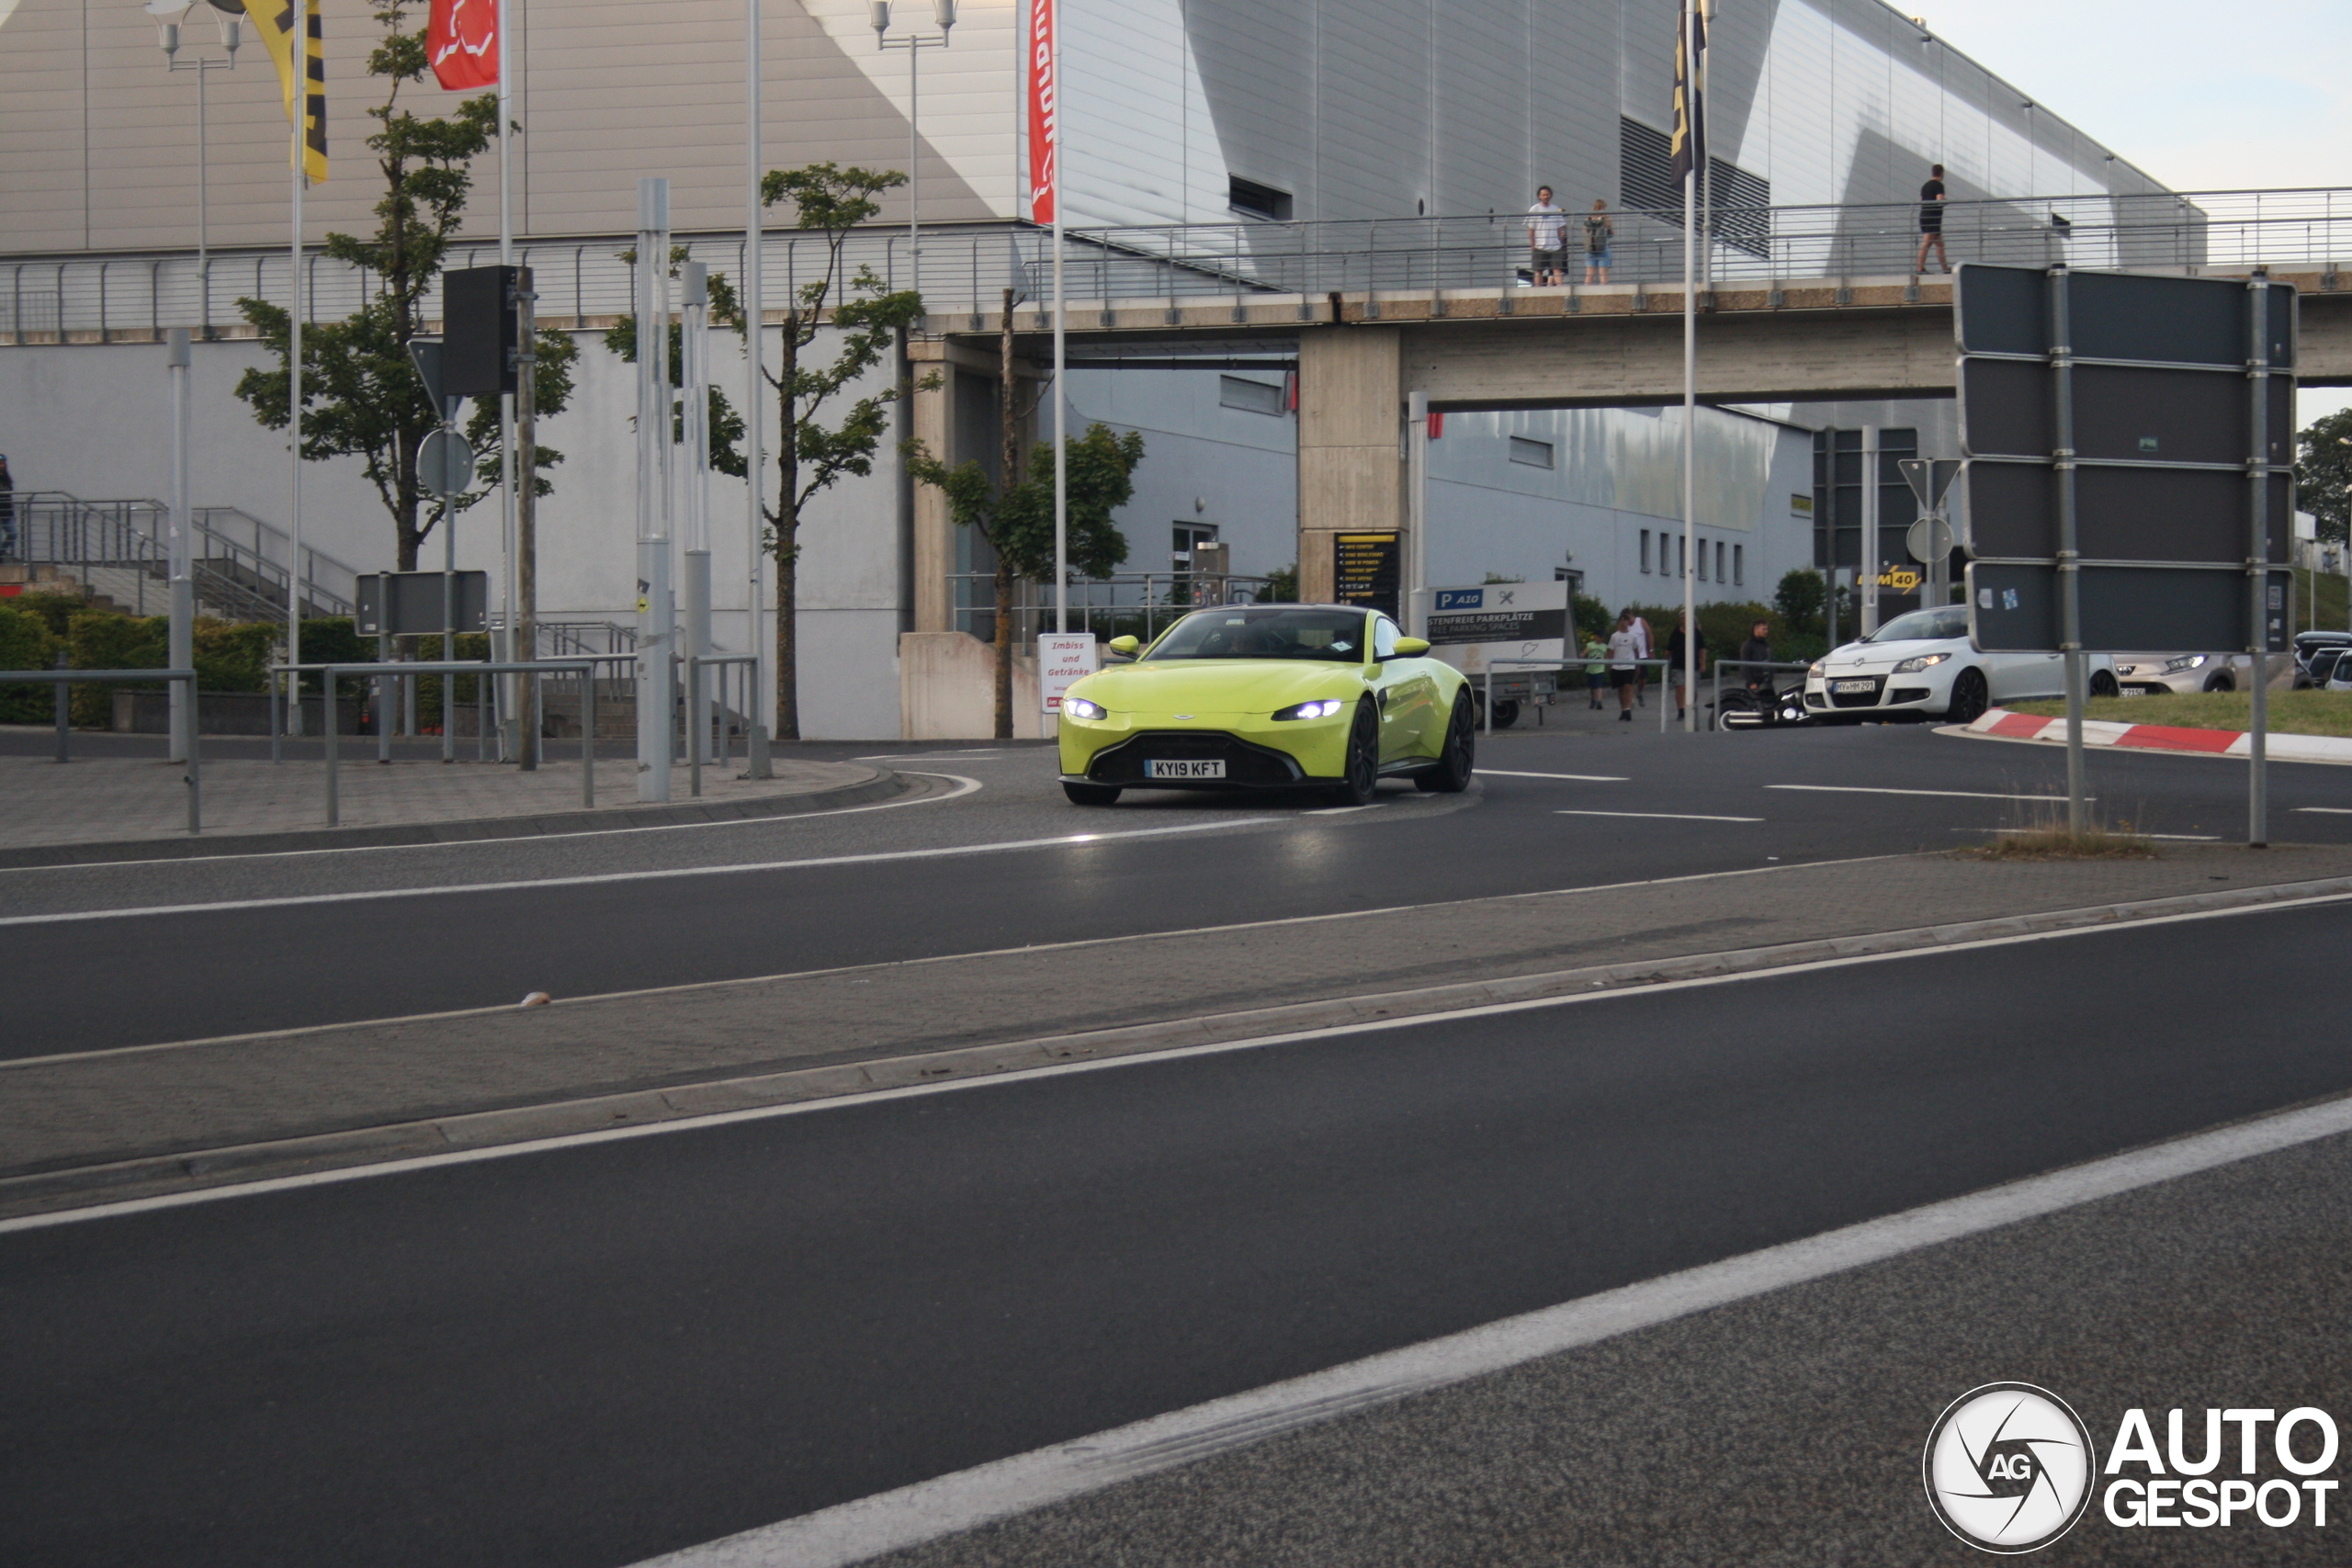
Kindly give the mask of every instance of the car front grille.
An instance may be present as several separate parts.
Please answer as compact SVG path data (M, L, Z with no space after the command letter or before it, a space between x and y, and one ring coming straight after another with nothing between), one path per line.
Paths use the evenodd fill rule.
M1831 705L1839 708L1848 708L1877 705L1883 681L1882 677L1832 677L1828 682ZM1838 685L1855 681L1867 681L1867 690L1856 692L1837 690Z
M1155 784L1171 782L1146 778L1146 762L1150 760L1222 760L1226 765L1224 784L1261 786L1292 784L1306 776L1295 761L1284 754L1215 731L1147 731L1096 754L1090 764L1087 777L1096 783L1118 785Z

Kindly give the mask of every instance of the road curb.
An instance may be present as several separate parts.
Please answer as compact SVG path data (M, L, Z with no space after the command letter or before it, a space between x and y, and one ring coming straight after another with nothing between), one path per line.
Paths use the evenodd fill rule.
M572 836L644 828L763 819L839 808L894 797L917 786L892 770L876 767L872 778L824 789L735 801L703 801L373 827L301 829L263 833L27 846L0 849L0 870L144 861L256 855L344 848L399 847L517 838Z
M2082 728L2086 746L2245 760L2250 755L2251 732L2086 719ZM2023 714L1995 706L1965 727L1943 726L1944 732L1976 738L2048 744L2064 744L2066 721L2062 717ZM2267 736L2266 750L2269 761L2352 764L2352 739L2272 732Z
M2352 875L2237 888L1716 953L1608 964L1325 1000L726 1078L0 1178L0 1216L56 1212L93 1203L799 1102L1312 1031L1405 1021L1481 1007L1637 988L1656 984L1759 973L1822 961L1864 957L2352 895Z

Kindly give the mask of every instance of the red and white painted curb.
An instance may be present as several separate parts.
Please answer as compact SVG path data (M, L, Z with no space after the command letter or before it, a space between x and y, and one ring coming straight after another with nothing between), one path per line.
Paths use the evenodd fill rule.
M2246 732L2086 719L2083 727L2086 746L2186 752L2243 758L2249 754L2251 736ZM1966 733L2005 739L2065 743L2064 717L2021 714L1995 706L1964 728ZM2352 763L2352 739L2274 733L2267 736L2267 755L2275 761Z

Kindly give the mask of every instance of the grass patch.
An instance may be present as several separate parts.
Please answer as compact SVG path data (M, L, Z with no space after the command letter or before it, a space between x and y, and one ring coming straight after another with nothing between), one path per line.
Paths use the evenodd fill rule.
M2053 861L2088 859L2154 859L2158 852L2151 840L2126 830L2110 829L2095 821L2080 833L2072 832L2063 821L2053 821L2027 828L2003 831L1994 842L1956 851L1956 858L1999 861Z
M2158 694L2154 696L2094 698L2086 704L2086 717L2098 720L2240 731L2250 728L2251 694L2235 692ZM2352 737L2352 694L2308 690L2268 693L2268 728L2271 733ZM2015 711L2046 716L2063 716L2064 702L2051 700L2002 705Z

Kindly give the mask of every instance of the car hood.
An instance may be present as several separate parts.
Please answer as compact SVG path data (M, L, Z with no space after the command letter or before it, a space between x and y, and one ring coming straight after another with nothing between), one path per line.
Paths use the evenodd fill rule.
M1114 712L1270 713L1295 703L1322 696L1351 696L1363 690L1361 666L1290 660L1170 660L1114 666L1085 678L1071 690Z
M1958 653L1966 651L1967 645L1963 639L1937 638L1933 639L1910 639L1882 643L1849 643L1830 652L1822 662L1825 675L1854 670L1880 669L1910 658L1940 651Z

